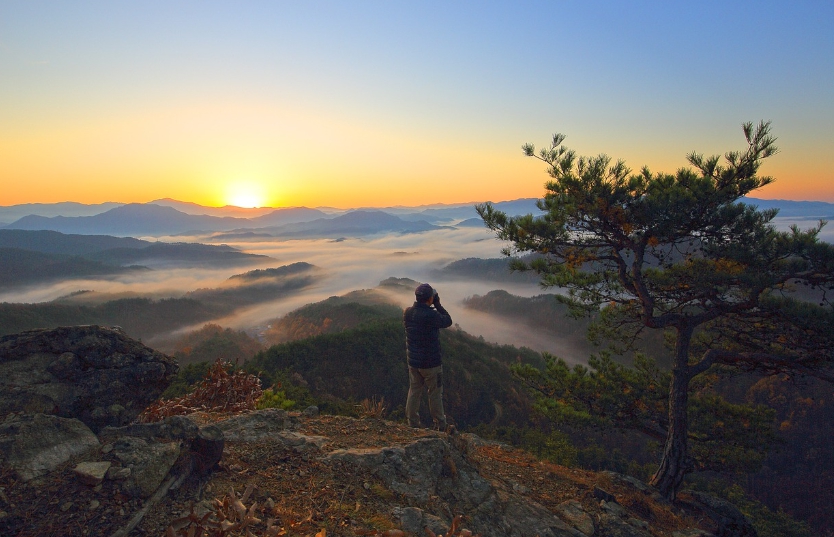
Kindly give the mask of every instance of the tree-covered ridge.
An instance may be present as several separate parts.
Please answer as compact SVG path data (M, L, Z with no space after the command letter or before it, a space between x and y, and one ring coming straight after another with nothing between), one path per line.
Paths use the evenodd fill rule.
M151 244L147 241L130 237L117 237L106 235L88 235L66 234L55 231L43 230L32 230L0 229L0 247L9 248L16 248L45 253L81 256L91 253L116 248L143 248Z
M191 291L184 296L231 311L239 307L275 300L294 294L310 286L323 277L323 273L314 266L306 263L301 263L274 269L264 269L271 275L263 277L250 277L251 272L238 276L232 276L220 287Z
M112 277L118 275L147 269L143 267L127 267L115 266L77 256L63 254L45 253L17 248L10 248L0 247L0 288L10 288L20 286L37 284L74 278L103 277Z
M145 339L189 325L204 323L228 314L241 307L282 298L298 292L315 282L320 275L311 267L299 272L293 269L286 276L255 280L239 285L234 285L188 292L184 296L160 299L144 298L123 298L92 305L76 302L70 297L51 302L26 304L0 303L0 336L38 328L49 328L78 324L119 325L132 337Z
M350 292L344 296L335 296L322 301L304 306L293 311L281 318L271 321L263 336L270 344L278 344L323 334L333 334L375 321L384 320L401 319L403 309L388 302L386 297L373 290L364 290Z
M314 265L304 262L298 262L275 268L257 269L229 277L229 282L240 282L245 283L257 280L264 279L280 278L305 272L315 269Z

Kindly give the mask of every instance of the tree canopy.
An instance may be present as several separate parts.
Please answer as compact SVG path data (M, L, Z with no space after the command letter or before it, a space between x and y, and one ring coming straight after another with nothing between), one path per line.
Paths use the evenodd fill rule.
M742 197L774 180L758 174L761 162L777 153L769 122L743 125L747 148L720 156L688 155L689 166L670 173L652 173L647 166L634 174L623 161L613 162L608 156L580 157L563 145L565 137L556 133L550 146L537 153L531 143L523 146L524 153L545 163L550 176L543 199L537 203L542 214L510 217L487 203L476 207L485 224L511 245L504 249L506 255L536 254L530 261L514 260L515 269L531 269L540 274L543 285L568 289L567 301L575 313L600 312L606 326L628 343L644 329L668 330L673 334L674 358L668 389L668 420L663 458L651 482L667 497L673 498L685 474L695 468L687 442L689 431L688 403L691 380L714 367L778 374L806 374L834 382L831 338L834 316L830 294L834 286L834 247L817 239L824 222L808 230L779 231L771 224L777 210L761 211L740 201Z

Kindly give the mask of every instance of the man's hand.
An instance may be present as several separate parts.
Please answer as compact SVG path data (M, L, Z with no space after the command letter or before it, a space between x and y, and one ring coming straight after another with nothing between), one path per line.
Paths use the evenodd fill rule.
M433 300L433 304L436 307L440 306L440 301L439 294L435 293L434 296Z

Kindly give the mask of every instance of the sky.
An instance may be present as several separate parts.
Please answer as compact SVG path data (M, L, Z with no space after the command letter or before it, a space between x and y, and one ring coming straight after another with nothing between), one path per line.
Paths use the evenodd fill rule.
M755 197L834 202L834 6L830 0L790 2L546 1L539 2L269 1L60 2L0 0L0 205L62 202L146 202L165 197L208 205L369 207L506 200L542 196L547 178L543 163L522 156L521 144L546 145L556 131L567 135L566 144L582 155L607 154L635 168L672 172L686 164L687 153L719 154L744 148L743 122L771 121L779 150L760 170L777 181L751 194Z

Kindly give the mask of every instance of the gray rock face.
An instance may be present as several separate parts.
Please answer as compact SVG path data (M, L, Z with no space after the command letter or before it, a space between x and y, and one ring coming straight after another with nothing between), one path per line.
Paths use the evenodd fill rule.
M160 422L144 424L133 424L122 427L107 427L101 430L99 434L100 439L116 438L126 436L141 438L146 440L155 439L192 441L198 436L199 428L192 420L184 416L171 416Z
M78 420L42 414L12 416L0 425L0 464L5 464L12 468L22 479L27 481L46 474L72 458L83 455L99 448L99 440L87 426Z
M95 432L106 426L117 426L129 423L164 391L178 368L173 359L129 338L120 330L94 326L76 326L45 330L29 331L0 338L0 417L16 412L53 414L63 417L73 417L82 421Z
M432 437L420 439L406 446L368 449L334 450L322 459L328 463L340 462L367 468L382 479L387 487L416 503L428 503L433 498L438 499L452 511L468 513L467 528L484 535L507 537L520 537L524 535L538 535L542 537L585 537L582 533L570 527L539 504L496 489L466 460L462 453L444 438ZM413 532L421 533L426 526L448 529L451 520L439 520L436 515L430 515L419 510L398 508L394 515Z
M591 517L583 508L582 503L572 500L561 503L557 506L557 510L561 517L578 530L587 536L592 537L595 533L595 528Z

